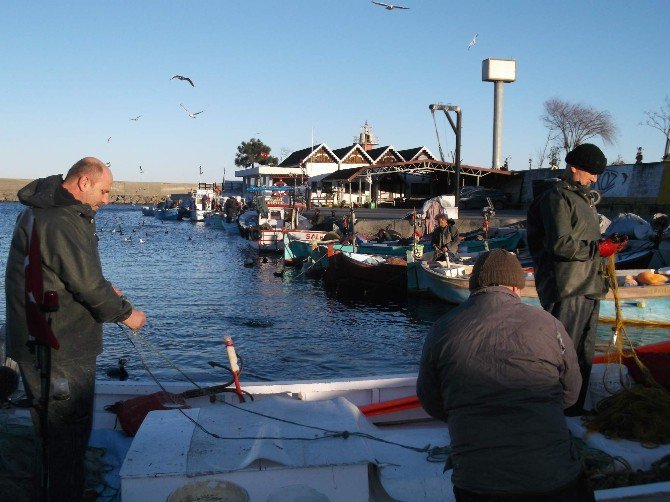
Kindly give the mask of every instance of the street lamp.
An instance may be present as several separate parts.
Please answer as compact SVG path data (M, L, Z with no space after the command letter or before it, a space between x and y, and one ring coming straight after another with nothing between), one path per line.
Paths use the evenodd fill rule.
M494 82L494 107L492 168L496 169L500 169L500 164L502 137L502 120L503 98L503 83L514 82L516 79L516 60L494 59L489 58L482 61L482 81Z

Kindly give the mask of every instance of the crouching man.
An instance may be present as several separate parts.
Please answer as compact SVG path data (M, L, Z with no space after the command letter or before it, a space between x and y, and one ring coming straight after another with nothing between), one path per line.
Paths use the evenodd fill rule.
M417 393L424 409L434 417L447 422L451 439L452 454L445 469L453 468L452 480L457 501L592 501L594 496L581 476L581 463L571 441L562 410L577 401L581 384L581 376L574 347L562 324L544 310L521 303L519 293L525 284L525 275L516 256L502 249L495 249L478 256L469 283L471 293L468 300L436 321L425 340L417 384Z

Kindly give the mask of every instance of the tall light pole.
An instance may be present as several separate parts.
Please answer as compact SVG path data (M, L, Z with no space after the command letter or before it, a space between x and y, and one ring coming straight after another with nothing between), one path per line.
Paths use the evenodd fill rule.
M482 61L482 81L494 82L494 107L493 130L493 143L492 168L499 169L501 164L502 126L503 100L503 83L515 82L516 78L516 60L494 59L490 58Z

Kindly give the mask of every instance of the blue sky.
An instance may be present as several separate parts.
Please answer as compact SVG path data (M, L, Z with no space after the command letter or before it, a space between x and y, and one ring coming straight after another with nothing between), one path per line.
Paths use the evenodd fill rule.
M462 162L487 168L491 164L493 84L481 81L481 61L489 57L517 60L517 82L505 85L503 153L514 170L527 169L529 156L535 161L548 133L540 120L545 100L555 97L609 111L620 130L615 145L602 145L608 158L632 162L638 145L644 147L644 161L661 160L665 143L662 133L643 124L646 110L659 110L670 93L667 28L670 6L668 0L606 1L496 1L396 0L411 9L388 11L365 0L132 1L0 1L0 177L31 178L64 172L78 159L89 154L111 162L116 180L196 182L202 165L204 182L220 180L225 167L227 178L232 178L236 148L243 140L258 136L277 155L309 146L312 138L336 148L350 144L366 119L381 142L400 149L423 145L439 154L428 104L441 102L460 105L463 111ZM445 151L454 149L454 137L442 116L439 126ZM192 77L196 87L169 78L176 73ZM204 112L193 120L178 106ZM467 43L478 32L478 43L468 51ZM136 123L128 119L143 115Z

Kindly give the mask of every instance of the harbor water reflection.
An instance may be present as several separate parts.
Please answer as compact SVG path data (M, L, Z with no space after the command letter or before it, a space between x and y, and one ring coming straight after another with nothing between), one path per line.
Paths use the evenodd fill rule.
M453 307L436 300L421 298L341 297L325 292L320 280L306 278L299 269L287 269L281 277L274 275L284 266L280 257L269 257L265 263L237 233L230 233L188 221L166 222L143 216L138 206L106 206L97 215L100 254L106 277L127 295L134 305L147 313L148 321L141 334L152 346L133 338L128 329L105 325L105 350L98 360L98 377L107 378L106 369L116 366L117 359L124 356L131 380L149 378L141 364L143 357L154 374L163 380L183 380L173 364L194 380L227 380L230 375L207 364L211 359L227 365L224 336L232 336L244 366L242 378L249 380L277 380L375 376L416 372L425 334L436 319ZM17 203L0 203L0 255L5 263L14 222L22 207ZM644 343L667 339L667 330L631 328L627 329L635 340ZM604 340L611 336L611 326L599 325L599 334ZM244 268L244 260L254 258L254 267ZM4 294L0 314L4 318ZM4 264L0 273L4 282Z

